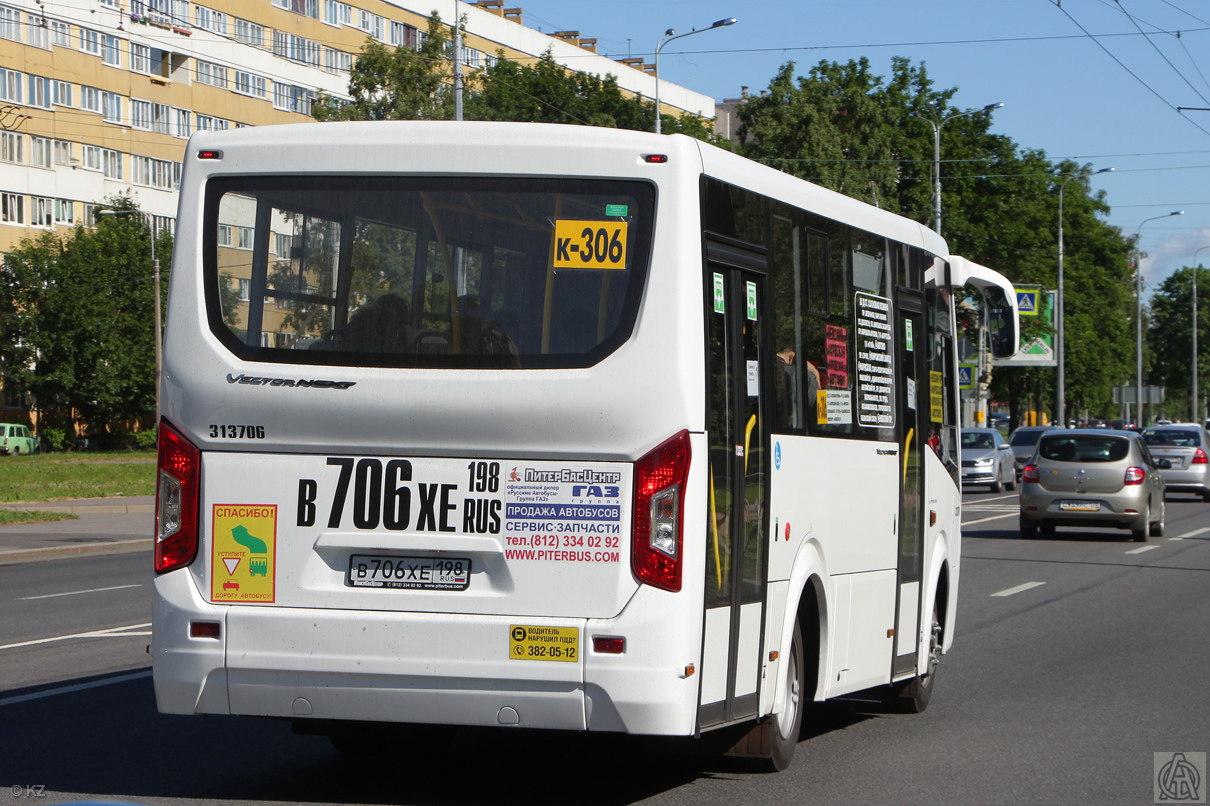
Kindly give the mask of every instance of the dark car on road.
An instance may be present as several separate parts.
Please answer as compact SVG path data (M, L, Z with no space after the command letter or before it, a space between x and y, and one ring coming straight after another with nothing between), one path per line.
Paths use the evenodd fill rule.
M1054 429L1054 426L1022 426L1013 431L1009 439L1009 444L1013 453L1016 478L1020 481L1022 468L1032 456L1041 434Z

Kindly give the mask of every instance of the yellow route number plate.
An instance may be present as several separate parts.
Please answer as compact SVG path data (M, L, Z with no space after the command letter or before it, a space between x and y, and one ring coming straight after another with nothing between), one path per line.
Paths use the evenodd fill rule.
M559 627L520 625L510 625L509 659L524 660L574 662L579 660L579 629L574 627Z
M627 221L603 221L557 220L555 226L554 258L552 264L554 268L589 269L622 269L626 268L627 244Z

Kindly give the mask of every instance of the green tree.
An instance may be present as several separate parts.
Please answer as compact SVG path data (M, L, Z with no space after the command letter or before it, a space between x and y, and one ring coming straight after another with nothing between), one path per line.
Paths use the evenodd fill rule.
M0 369L17 390L30 392L50 425L74 434L78 424L89 434L120 434L140 419L146 420L155 408L153 285L150 232L130 197L118 197L108 209L131 212L127 215L98 216L95 230L79 227L63 239L49 232L25 241L4 256L0 271ZM171 255L171 236L164 231L156 241L156 254Z
M435 120L450 119L453 114L453 97L448 84L452 81L452 64L449 57L450 40L439 14L434 11L428 19L427 35L418 48L401 47L391 48L369 37L353 65L349 81L350 102L323 94L312 104L312 115L319 121L357 120Z

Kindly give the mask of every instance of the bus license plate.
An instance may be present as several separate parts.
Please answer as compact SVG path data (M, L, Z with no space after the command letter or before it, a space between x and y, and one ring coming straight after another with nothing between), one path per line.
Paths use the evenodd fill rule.
M471 562L469 558L449 558L372 555L352 555L350 559L347 585L357 587L400 589L451 590L464 591L469 585Z
M1100 507L1099 502L1067 501L1061 501L1059 505L1061 510L1066 511L1088 511L1092 512L1099 511Z

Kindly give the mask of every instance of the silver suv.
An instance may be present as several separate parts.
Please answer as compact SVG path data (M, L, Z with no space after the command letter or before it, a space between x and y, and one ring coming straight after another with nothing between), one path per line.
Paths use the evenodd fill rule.
M1141 433L1155 459L1169 459L1171 468L1161 470L1168 493L1179 492L1192 493L1201 496L1206 501L1210 501L1210 437L1205 429L1195 423L1161 425L1147 428Z
M1148 536L1162 536L1165 522L1165 480L1159 471L1169 469L1172 464L1166 459L1154 459L1140 433L1089 428L1085 430L1055 430L1042 434L1032 458L1023 469L1020 497L1020 529L1023 538L1035 538L1040 528L1043 534L1052 534L1056 526L1107 526L1129 529L1135 541L1146 541Z

